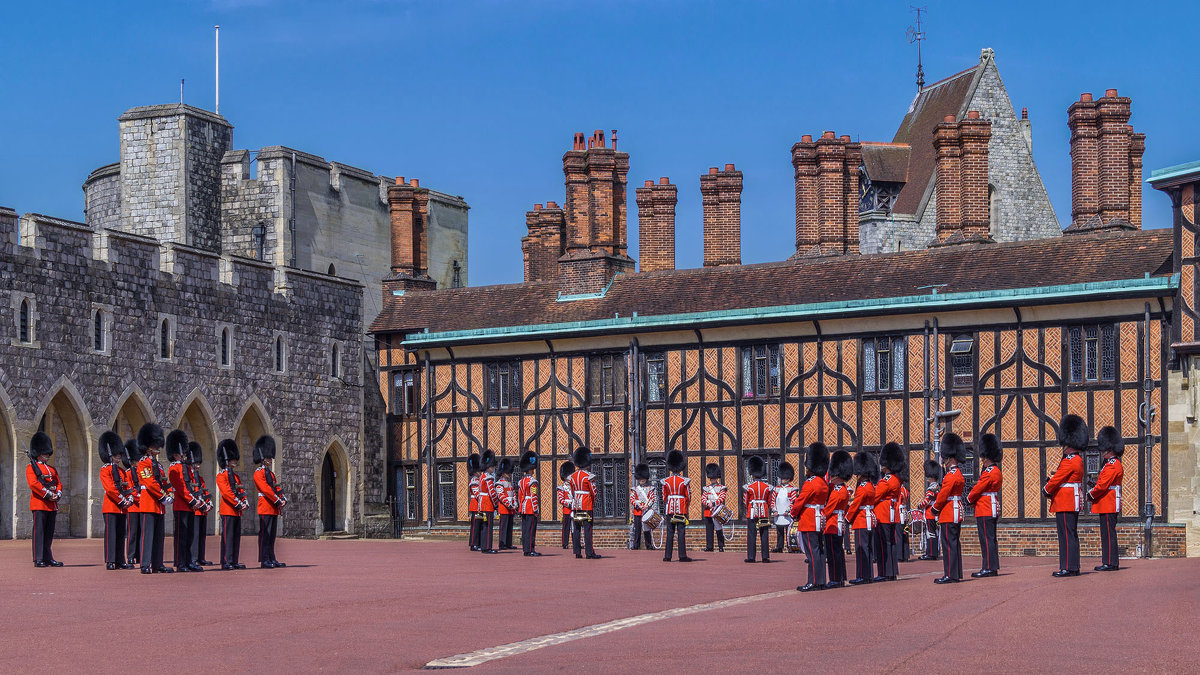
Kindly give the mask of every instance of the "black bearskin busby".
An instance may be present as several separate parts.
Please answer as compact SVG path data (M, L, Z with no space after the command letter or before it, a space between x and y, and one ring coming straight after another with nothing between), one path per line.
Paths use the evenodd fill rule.
M123 449L122 441L118 435L111 431L105 431L99 438L98 446L99 456L102 463L107 463L111 462L114 455L119 457Z
M566 480L570 475L574 473L576 469L574 464L570 461L568 461L561 464L559 471L560 480Z
M925 477L931 480L941 480L942 476L942 469L940 465L936 460L931 459L924 462L924 471Z
M481 459L479 453L471 453L468 457L466 465L468 476L471 476L480 472L480 465Z
M1059 442L1061 446L1078 451L1082 451L1089 445L1090 433L1085 421L1077 415L1071 414L1063 418L1059 428Z
M189 464L199 466L202 462L202 447L198 442L192 441L188 443L188 455L185 461Z
M586 469L591 464L592 456L590 449L584 447L580 447L573 452L573 462L577 469Z
M255 464L260 464L266 459L273 459L276 454L276 446L273 437L266 435L262 435L255 443L253 450L253 460Z
M139 430L137 436L137 440L141 448L143 456L146 454L149 448L161 448L165 445L163 428L156 423L145 423Z
M766 464L764 460L761 456L753 455L747 459L747 471L750 477L756 479L762 479L766 474Z
M165 448L168 459L175 459L186 460L188 449L188 438L186 433L180 429L176 429L167 434Z
M218 444L217 451L217 462L220 468L225 469L230 461L240 459L239 449L235 441L231 439L224 439Z
M1003 452L1001 444L998 438L993 434L988 433L981 436L976 454L980 457L988 460L994 464L1000 464L1003 456Z
M706 476L709 479L717 479L721 478L721 467L715 463L708 463L705 468Z
M650 469L647 463L640 463L635 466L634 473L635 480L649 480L650 476Z
M1112 452L1117 457L1121 457L1125 450L1125 445L1122 438L1117 430L1111 426L1106 426L1099 430L1096 437L1098 448L1102 455L1107 452Z
M521 456L518 465L520 469L523 473L527 473L531 471L536 467L538 460L536 453L533 451L526 451Z
M136 439L131 438L126 441L124 445L125 449L125 456L122 461L126 469L132 468L132 465L141 459L142 453L140 445Z
M496 457L494 451L489 449L484 451L480 457L480 469L483 471L487 471L496 465Z
M856 453L853 459L853 473L858 476L870 480L876 480L878 473L878 465L874 456L870 452L861 451Z
M795 475L794 469L790 463L786 462L782 462L778 467L777 474L778 479L782 482L788 482L794 479Z
M513 472L514 464L512 459L505 457L499 463L497 471L497 475L508 475Z
M901 474L906 464L903 450L900 445L894 442L888 442L882 447L880 455L880 463L882 468L887 470L890 474Z
M804 465L807 476L823 476L829 471L830 461L830 454L827 448L823 443L815 442L809 446L807 451Z
M41 456L53 456L53 444L51 438L46 433L38 431L31 438L29 449L29 454L30 458L35 459Z
M669 472L682 472L684 467L685 461L683 453L678 450L672 450L667 454L666 461L666 465Z
M829 461L829 473L832 477L836 477L845 481L850 479L853 474L853 460L849 452L842 450L838 450L831 454Z
M943 436L940 447L940 451L942 459L954 459L961 463L965 461L966 457L965 445L961 437L954 433L948 433Z

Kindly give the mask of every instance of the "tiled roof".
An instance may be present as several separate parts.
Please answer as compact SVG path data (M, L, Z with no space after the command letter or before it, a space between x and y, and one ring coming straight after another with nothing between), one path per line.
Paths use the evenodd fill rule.
M911 147L907 144L863 142L862 145L864 169L872 182L886 182L907 183L911 156Z

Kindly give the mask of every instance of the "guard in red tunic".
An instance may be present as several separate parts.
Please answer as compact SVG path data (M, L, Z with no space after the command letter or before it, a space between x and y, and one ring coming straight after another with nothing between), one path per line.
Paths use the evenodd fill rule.
M1059 559L1060 569L1052 574L1056 577L1078 576L1080 567L1078 534L1077 530L1078 514L1083 505L1084 490L1082 482L1084 477L1084 461L1080 453L1089 445L1090 431L1082 418L1074 414L1065 416L1060 425L1059 433L1063 456L1056 471L1048 480L1043 489L1045 496L1051 500L1050 511L1055 513L1059 547Z
M499 550L514 550L513 539L514 519L518 509L517 494L512 482L513 460L509 458L503 458L500 462L497 472L496 488L499 499L497 504L499 516Z
M853 459L847 451L837 450L831 456L829 466L829 494L822 513L825 522L824 541L829 571L829 580L825 588L836 588L844 586L847 580L844 540L847 530L847 514L849 507L849 494L845 485L853 475Z
M176 498L173 503L174 525L174 564L176 572L202 572L202 568L192 562L194 556L192 550L194 523L194 513L199 505L199 496L195 493L185 461L188 456L188 439L186 433L177 429L169 433L166 440L166 453L169 460L168 477Z
M126 560L128 564L136 566L140 564L139 556L141 539L141 513L137 511L140 500L141 488L136 467L142 456L142 450L135 437L125 441L124 445L126 453L121 460L133 493L133 502L127 511L126 530L127 535L126 552Z
M485 450L481 456L481 472L479 480L479 508L482 518L478 519L479 525L479 533L476 537L476 542L483 554L494 554L498 552L493 546L493 526L496 511L499 501L499 492L496 487L495 479L491 472L496 463L495 453L491 450Z
M30 505L33 521L32 543L33 549L33 561L36 567L60 567L64 564L54 559L52 552L52 544L59 501L62 495L62 487L56 469L46 462L53 454L53 442L48 435L39 431L31 439L29 452L30 464L26 470L27 483L30 489Z
M743 487L743 499L747 523L747 556L744 562L751 563L756 562L756 539L760 541L761 555L763 563L769 563L769 539L772 508L775 497L775 492L771 485L764 480L767 470L765 461L761 456L753 455L747 459L747 471L752 481Z
M104 555L107 570L132 569L125 561L125 533L128 509L134 502L136 495L129 482L127 470L120 468L125 449L119 436L111 431L105 431L99 438L99 455L103 465L100 471L100 481L104 491L102 510L105 528L104 541Z
M713 552L714 531L716 536L718 549L723 553L725 540L725 536L722 525L714 520L712 510L718 506L726 504L727 488L721 481L721 467L715 463L708 463L706 467L706 476L708 483L702 490L703 517L706 528L706 552Z
M899 522L898 505L901 483L899 478L906 464L902 448L893 441L883 445L880 456L882 476L875 486L875 513L877 520L876 535L874 543L877 547L875 551L879 574L873 580L877 582L897 579L899 554L895 530Z
M1092 502L1092 512L1099 515L1102 561L1102 565L1093 568L1097 571L1114 571L1119 569L1119 563L1116 533L1116 527L1121 508L1121 492L1123 477L1123 466L1121 460L1124 450L1124 441L1114 427L1106 426L1097 433L1097 444L1104 462L1094 487L1090 490L1089 495Z
M480 457L478 453L472 453L468 458L466 464L468 479L468 496L469 550L474 551L480 550L478 538L479 528L477 527L479 506L479 485Z
M142 574L161 573L173 573L172 569L165 566L163 559L163 551L165 540L165 526L164 517L167 505L173 504L174 495L166 472L158 461L158 454L165 444L163 430L158 424L146 423L138 431L138 443L145 453L136 468L137 480L141 490L139 502L135 507L141 515L141 538L139 550L139 558Z
M997 523L1001 513L1002 474L999 465L1002 459L1002 447L998 438L992 434L984 434L980 439L978 446L978 453L981 469L979 476L967 497L967 502L973 505L978 532L982 562L982 569L978 572L974 572L970 575L976 578L997 576L999 565L997 534Z
M856 560L856 578L850 581L851 586L872 582L873 577L873 560L872 549L876 519L874 512L875 502L874 486L879 477L879 467L875 458L870 452L860 451L853 457L853 472L858 478L848 510L855 538Z
M535 550L537 526L540 512L540 496L539 483L536 476L539 463L536 453L532 451L527 451L520 456L519 467L523 475L518 487L518 499L522 525L522 542L523 554L528 557L537 557L542 555Z
M965 480L959 468L959 463L965 460L965 445L957 434L949 433L943 437L940 450L945 473L932 508L938 517L941 538L945 548L943 559L944 576L933 581L939 584L956 583L962 580L962 560L960 542L961 523L965 516L962 497Z
M823 510L828 498L829 488L824 476L829 471L830 456L825 444L813 443L808 447L805 463L805 469L807 477L800 487L800 492L791 509L791 515L797 522L797 529L804 542L804 548L809 558L807 584L797 587L798 591L805 592L824 589L826 584L825 551L823 539L824 525Z
M906 485L902 481L898 501L898 513L899 523L895 529L897 538L896 543L898 554L899 562L910 562L911 556L911 547L907 525L910 517L910 493Z
M556 496L561 510L562 550L569 549L570 544L569 540L573 521L571 510L572 495L568 479L574 473L575 469L573 462L567 461L560 465L559 474L561 483L556 487Z
M202 463L202 449L199 443L192 441L189 445L187 468L190 473L192 482L196 487L199 503L194 513L192 551L193 555L193 563L200 566L209 566L214 564L206 558L206 543L208 524L208 515L214 505L212 495L199 468Z
M924 518L926 526L926 551L917 559L922 560L938 560L940 556L937 520L932 511L932 505L934 501L942 479L942 468L936 459L925 460L924 472L927 482L924 499L918 506L924 511Z
M255 485L258 491L257 511L259 515L259 530L258 537L260 567L269 569L286 567L285 563L278 561L275 551L278 521L287 500L277 482L273 469L273 463L276 453L276 445L272 436L264 435L257 440L253 452L253 460L259 465L254 474Z
M249 505L247 496L237 469L240 459L240 450L233 439L224 439L217 445L217 463L221 470L215 479L220 497L219 514L221 521L221 570L245 569L245 565L240 563L241 520Z
M595 553L593 546L593 513L597 492L595 475L587 470L592 460L592 454L589 449L581 447L575 450L573 456L575 470L566 481L571 494L571 516L573 524L572 537L572 545L576 558L583 558L585 552L588 559L598 559L602 557Z
M630 488L630 504L632 517L629 546L630 550L637 550L641 548L643 541L647 550L654 550L651 528L643 522L647 511L653 511L655 499L655 488L649 484L650 470L648 464L640 463L635 466L634 473L635 484Z
M688 523L687 516L690 503L690 487L689 480L681 475L685 462L683 453L677 450L672 450L667 454L666 465L670 475L662 481L662 495L664 506L664 516L667 520L664 562L671 562L673 546L677 537L680 562L690 562L686 549L686 527Z

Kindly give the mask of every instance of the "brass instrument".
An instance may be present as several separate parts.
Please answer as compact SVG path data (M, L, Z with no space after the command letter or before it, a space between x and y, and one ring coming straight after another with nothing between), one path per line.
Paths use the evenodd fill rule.
M756 522L756 528L761 529L770 527L771 523L769 518L759 518Z
M571 515L572 519L577 522L590 522L592 519L592 515L590 511L581 511L573 509Z
M670 522L674 524L681 524L687 526L689 522L686 516L682 514L673 514L670 518Z

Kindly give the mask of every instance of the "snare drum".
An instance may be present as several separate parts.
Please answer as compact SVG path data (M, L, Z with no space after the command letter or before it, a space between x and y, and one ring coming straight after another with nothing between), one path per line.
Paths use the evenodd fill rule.
M662 523L663 517L652 508L648 508L643 511L642 522L644 528L651 530L658 529Z
M715 505L711 510L712 518L723 527L728 525L734 518L733 512L728 506L723 503Z
M794 522L788 527L786 539L788 552L793 553L798 553L802 550L799 533L796 523Z

